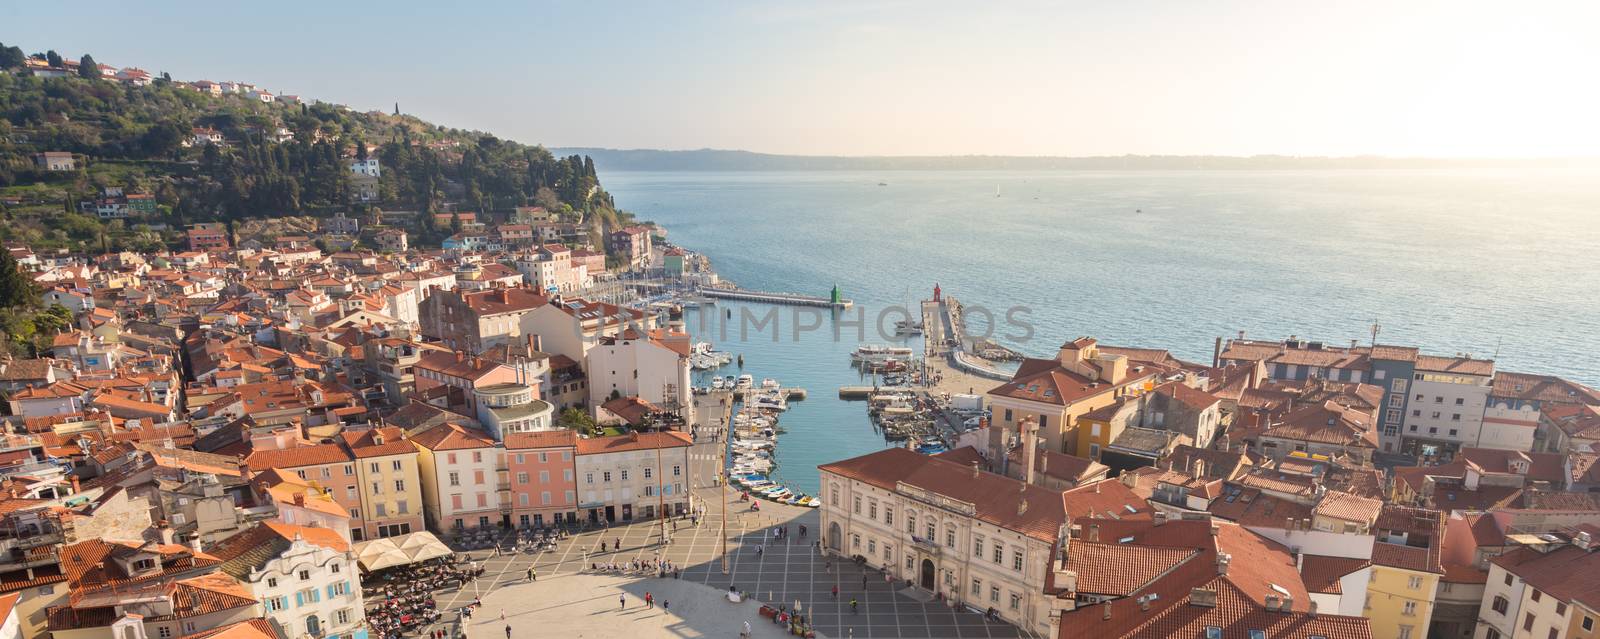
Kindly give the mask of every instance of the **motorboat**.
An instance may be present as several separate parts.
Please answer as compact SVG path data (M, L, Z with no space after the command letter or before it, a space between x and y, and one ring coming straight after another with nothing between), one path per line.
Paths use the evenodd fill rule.
M864 363L881 361L892 358L908 359L915 354L913 348L893 346L869 344L858 347L852 355L853 361Z
M913 320L900 320L896 322L895 329L896 335L917 335L923 332L922 324Z
M734 388L737 390L748 390L753 385L753 376L749 374L743 374L738 377Z

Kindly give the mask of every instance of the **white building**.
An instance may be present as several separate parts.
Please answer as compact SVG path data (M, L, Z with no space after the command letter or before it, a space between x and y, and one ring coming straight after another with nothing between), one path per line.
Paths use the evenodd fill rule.
M579 497L578 515L591 521L623 521L655 518L663 509L672 514L686 513L691 509L689 491L691 485L689 455L693 440L689 435L679 432L651 432L577 440L576 466Z
M636 397L669 411L681 408L686 419L691 419L690 348L689 336L685 333L656 329L643 333L635 329L628 329L619 335L601 339L599 344L588 350L586 367L589 378L589 398L591 406L599 406L615 394L620 397Z
M539 386L514 382L477 387L472 390L478 419L490 437L503 442L506 434L536 432L555 429L553 405L538 398Z
M1439 357L1420 355L1417 360L1409 391L1408 411L1404 418L1401 435L1401 452L1410 454L1451 453L1463 447L1478 447L1484 424L1483 419L1492 385L1494 362L1463 357Z
M1051 550L1067 517L1062 493L940 458L924 456L903 448L894 448L820 466L823 504L821 514L822 542L825 553L841 557L865 556L869 565L887 570L899 582L910 581L922 590L981 609L993 607L1005 621L1037 635L1050 636L1051 598L1043 594Z
M364 608L361 596L358 567L349 543L330 529L264 522L218 543L209 553L224 561L219 569L237 579L263 603L266 615L284 629L291 638L365 639Z
M369 156L366 160L359 160L353 161L350 165L351 172L360 175L376 178L381 177L381 171L378 157Z
M502 480L501 471L504 467L504 449L483 431L451 423L444 423L412 436L409 440L419 449L418 464L428 525L435 530L485 528L509 521L511 502L509 481Z

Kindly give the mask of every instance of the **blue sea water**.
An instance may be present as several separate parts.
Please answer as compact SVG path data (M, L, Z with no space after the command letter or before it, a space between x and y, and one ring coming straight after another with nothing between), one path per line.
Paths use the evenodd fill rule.
M747 288L825 295L835 283L872 317L887 305L913 305L938 284L965 303L994 310L1002 337L1021 333L1003 322L1005 310L1020 306L1032 337L1005 341L1029 354L1044 355L1075 336L1090 335L1107 344L1166 348L1184 359L1209 362L1214 338L1238 334L1277 339L1293 335L1335 344L1368 339L1374 319L1381 327L1380 342L1417 345L1427 352L1497 358L1498 369L1555 374L1600 385L1600 214L1600 173L1576 170L1421 170L1417 171L1129 172L609 172L601 177L621 207L664 226L675 243L708 255L719 274ZM746 358L745 372L809 389L812 397L785 414L778 462L786 479L810 491L816 488L815 464L882 448L860 404L837 401L836 387L861 381L847 360L856 343L853 327L834 342L830 321L794 339L792 309L781 310L779 329L717 335L718 325L691 317L691 330ZM718 308L748 309L761 318L768 307L722 304Z

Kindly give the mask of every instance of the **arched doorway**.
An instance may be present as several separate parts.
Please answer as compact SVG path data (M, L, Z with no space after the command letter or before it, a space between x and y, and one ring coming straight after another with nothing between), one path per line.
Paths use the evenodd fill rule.
M306 627L306 633L314 637L321 635L320 619L315 615L307 616L305 623Z
M935 567L933 562L929 559L924 559L921 566L921 587L928 590L934 590L935 586Z
M842 534L839 525L835 522L830 524L828 535L828 547L834 551L841 551L841 541Z

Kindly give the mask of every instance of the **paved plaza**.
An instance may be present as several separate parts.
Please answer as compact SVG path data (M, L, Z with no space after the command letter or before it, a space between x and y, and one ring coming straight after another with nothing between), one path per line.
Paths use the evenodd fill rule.
M817 511L764 503L760 512L749 512L747 502L733 502L728 521L728 574L722 572L719 492L699 490L710 514L698 527L679 520L670 545L662 548L659 522L643 522L582 533L559 543L557 550L537 553L472 552L471 557L487 569L483 577L461 588L442 591L435 596L445 620L433 629L464 630L469 639L499 639L510 624L514 639L545 636L622 637L736 637L746 620L757 630L756 636L781 636L777 626L757 614L761 603L780 603L793 609L797 601L821 637L1019 637L1019 630L1007 624L987 621L979 613L955 610L917 590L886 582L880 572L824 558L815 548ZM683 567L679 580L591 571L592 563L618 563L661 558ZM642 595L647 591L671 603L671 613L644 609ZM471 602L481 596L483 605L461 629L455 611ZM728 586L749 593L752 600L738 605L724 600ZM770 529L788 525L791 542L771 540ZM525 572L534 565L538 577L530 584ZM805 540L798 537L801 523L810 530ZM857 599L858 609L852 613L847 602ZM628 602L624 611L617 600L624 594ZM608 550L596 552L602 539ZM619 540L620 550L609 550Z

